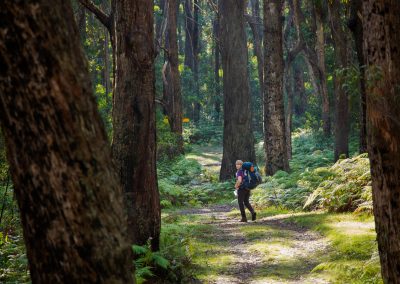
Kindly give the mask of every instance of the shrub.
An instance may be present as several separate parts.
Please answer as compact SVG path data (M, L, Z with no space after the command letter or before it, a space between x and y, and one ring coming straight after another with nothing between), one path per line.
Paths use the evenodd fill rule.
M338 160L334 165L329 168L321 168L314 170L314 177L319 172L324 172L325 176L321 181L317 178L314 184L319 183L304 205L305 208L322 208L337 212L350 211L370 211L372 207L371 179L369 161L367 154L362 154L353 158Z

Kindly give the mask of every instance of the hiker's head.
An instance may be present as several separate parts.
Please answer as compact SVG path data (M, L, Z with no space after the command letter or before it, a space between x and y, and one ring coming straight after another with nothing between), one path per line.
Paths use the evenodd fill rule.
M236 164L236 167L238 171L242 166L243 162L242 160L241 160L237 160L235 164Z

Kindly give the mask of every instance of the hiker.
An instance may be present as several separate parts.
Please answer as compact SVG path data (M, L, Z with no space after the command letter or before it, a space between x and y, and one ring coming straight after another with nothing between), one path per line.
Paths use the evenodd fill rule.
M243 186L244 176L244 172L242 168L243 162L244 161L238 160L236 162L236 170L237 168L236 177L235 189L237 192L237 197L240 210L241 214L241 218L240 222L247 222L247 219L245 211L245 206L251 213L252 217L252 221L256 221L256 213L252 207L249 202L250 194L250 190L246 188Z

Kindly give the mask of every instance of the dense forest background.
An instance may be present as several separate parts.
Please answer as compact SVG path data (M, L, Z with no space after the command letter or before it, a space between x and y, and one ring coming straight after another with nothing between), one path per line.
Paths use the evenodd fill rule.
M211 232L209 224L190 216L189 208L217 208L222 204L234 204L233 189L236 159L257 163L265 180L253 191L251 199L261 219L280 214L290 214L289 225L277 228L282 231L291 226L317 232L327 240L329 250L311 256L305 271L322 274L328 283L396 283L399 279L398 221L392 221L398 214L398 135L396 87L386 90L384 86L397 86L396 77L373 51L380 31L365 35L368 15L382 14L391 32L398 22L388 11L400 6L392 1L376 1L377 12L359 1L278 0L250 1L218 0L157 0L150 4L145 1L73 0L70 4L58 4L47 10L63 16L62 24L69 29L60 34L60 42L43 44L43 50L56 43L62 58L69 58L72 68L55 65L46 75L67 74L59 80L71 95L54 102L67 102L78 119L64 115L64 108L55 108L52 114L60 124L64 123L60 137L74 137L78 125L85 125L88 130L76 138L79 143L60 149L50 145L51 138L41 131L52 103L25 117L34 118L26 125L40 125L25 135L22 126L13 132L13 121L5 110L12 107L13 100L2 102L3 122L0 137L0 254L1 282L49 281L61 269L58 263L46 279L41 273L52 263L51 257L41 257L39 251L54 245L54 251L65 252L65 259L78 259L91 268L90 256L103 260L111 257L116 263L101 266L106 276L94 274L85 280L111 279L114 269L123 270L122 283L150 281L156 283L194 283L223 273L224 267L217 266L226 259L208 259L212 241L200 238ZM269 268L261 273L297 281L302 267L281 265L275 270ZM46 151L60 153L44 161L41 171L30 165L28 157L19 162L12 158L25 151L39 161ZM57 224L70 239L54 234L41 234L38 229L53 228L45 221L48 216L57 216L64 211ZM10 52L10 57L0 57L0 64L36 48L27 45L11 55L11 47L0 42L0 52ZM92 92L102 121L90 128L92 112L89 99L80 99ZM381 44L393 52L393 62L399 62L395 52L399 37L396 32L392 38L382 37ZM1 7L23 17L28 9L12 10L9 1ZM45 188L46 180L51 181L47 188L61 188L54 200ZM253 241L261 231L250 228L243 234ZM80 235L76 251L66 249L75 235ZM54 87L50 82L48 87L38 86L32 93L39 95ZM89 224L94 231L83 238L81 224ZM73 280L79 275L73 267L64 270ZM36 74L41 74L40 64L54 64L57 60L37 63L32 59L31 64L39 66ZM22 59L13 68L4 68L4 78L23 63ZM66 156L80 166L66 166L61 162ZM1 95L13 89L2 79ZM98 210L97 216L81 208L92 206ZM87 154L75 153L76 148L90 149L98 142ZM367 95L369 91L369 125L367 132ZM29 92L20 76L21 93ZM13 19L4 11L5 22L0 29ZM69 195L76 187L86 194ZM58 165L60 170L53 175L51 169L51 165ZM29 181L38 171L43 179ZM96 205L101 198L109 205ZM94 251L82 253L89 245ZM237 218L238 210L228 213ZM29 139L33 146L24 146ZM106 228L96 235L97 228ZM123 225L127 214L128 226ZM376 189L373 204L373 185ZM94 248L105 247L102 252Z

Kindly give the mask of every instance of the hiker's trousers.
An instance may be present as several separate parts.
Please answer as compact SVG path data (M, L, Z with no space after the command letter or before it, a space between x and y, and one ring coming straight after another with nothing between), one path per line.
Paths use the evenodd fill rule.
M246 218L245 210L245 206L251 213L254 213L254 209L252 207L249 202L250 194L250 190L246 189L239 189L237 199L238 197L238 202L242 218Z

